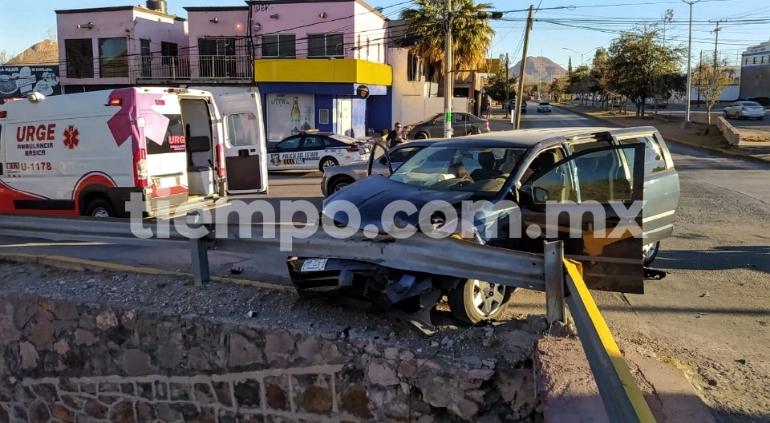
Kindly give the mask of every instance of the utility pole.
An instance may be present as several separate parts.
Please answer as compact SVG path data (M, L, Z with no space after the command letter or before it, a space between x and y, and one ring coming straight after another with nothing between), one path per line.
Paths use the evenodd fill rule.
M523 53L519 72L518 89L516 94L515 111L513 117L513 121L514 129L520 129L521 113L521 109L524 92L524 79L527 62L528 47L529 41L529 36L532 29L533 22L534 6L530 4L528 15L523 48Z
M508 117L509 113L509 75L509 56L507 52L505 55L505 101L503 106L505 111L505 116Z
M690 102L692 82L691 68L692 44L692 13L693 5L701 0L681 0L685 3L689 5L689 24L688 47L687 74L687 88L686 99L687 97L685 119L684 123L685 125L690 122L691 106Z
M712 32L716 33L715 34L715 38L713 63L713 67L715 71L717 70L718 66L718 40L719 32L723 29L719 27L720 21L721 20L716 20L718 21L715 21L716 26L714 30Z
M702 71L698 73L699 76L697 84L698 88L698 92L696 105L700 108L700 100L701 94L700 90L702 85ZM700 70L701 68L702 70L703 56L703 50L700 51L700 57L698 66Z
M445 76L444 105L444 138L451 138L453 133L452 126L452 108L453 86L453 81L454 75L452 71L453 65L453 43L452 30L453 26L452 11L452 4L451 0L446 0L446 16L445 23L446 27L444 72Z

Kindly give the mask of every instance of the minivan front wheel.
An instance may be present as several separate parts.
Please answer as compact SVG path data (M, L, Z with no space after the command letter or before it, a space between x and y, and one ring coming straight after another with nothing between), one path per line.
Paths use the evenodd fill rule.
M643 262L645 266L649 266L655 259L658 253L660 245L660 241L652 243L646 244L642 246L642 250Z
M501 317L508 305L513 289L500 284L496 284L472 279L468 279L461 283L447 294L451 312L454 317L462 321L473 324L487 320L493 320Z

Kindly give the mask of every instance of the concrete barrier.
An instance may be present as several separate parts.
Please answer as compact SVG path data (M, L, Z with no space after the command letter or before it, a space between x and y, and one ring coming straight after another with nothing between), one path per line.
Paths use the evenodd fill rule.
M730 124L730 122L722 116L718 116L717 119L717 126L720 130L727 141L732 145L739 146L742 140L740 131Z

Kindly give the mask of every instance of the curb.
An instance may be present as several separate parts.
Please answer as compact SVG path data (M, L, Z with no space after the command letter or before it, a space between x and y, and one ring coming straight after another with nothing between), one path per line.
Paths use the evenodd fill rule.
M192 278L193 274L141 266L142 267L110 262L76 258L64 256L15 253L0 253L0 260L4 260L22 264L35 264L73 271L104 271L171 276L176 276L182 278ZM293 287L238 278L211 276L211 281L226 283L287 292L295 292Z
M770 163L770 159L766 159L746 154L739 153L728 149L706 146L701 145L679 139L666 137L666 141L682 145L707 151L727 157L744 159L765 164ZM561 107L571 112L587 118L591 118L601 121L610 126L619 128L623 128L627 127L600 117L592 115L588 113L574 109L568 106L562 105L557 106Z

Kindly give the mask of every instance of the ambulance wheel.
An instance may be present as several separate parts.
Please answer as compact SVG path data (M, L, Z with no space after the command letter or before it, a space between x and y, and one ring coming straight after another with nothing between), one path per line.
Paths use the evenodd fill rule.
M325 171L328 168L333 167L338 165L338 163L336 159L329 157L323 159L320 163L319 168L321 171Z
M109 200L105 198L98 198L91 201L87 206L85 210L85 215L93 217L104 218L115 217L115 212L113 207Z

